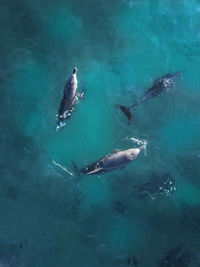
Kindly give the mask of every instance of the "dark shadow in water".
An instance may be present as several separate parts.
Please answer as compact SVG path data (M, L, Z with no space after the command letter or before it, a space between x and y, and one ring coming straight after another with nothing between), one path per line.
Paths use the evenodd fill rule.
M133 253L128 259L127 261L128 265L126 266L135 267L140 266L138 265L139 263L135 255Z
M122 202L118 201L115 203L115 207L116 211L117 211L121 214L124 214L126 208L124 204Z
M159 267L188 267L193 258L192 254L184 249L182 246L178 246L178 247L172 249L168 251L167 255L160 261Z
M188 154L190 155L184 154L183 156L179 156L177 159L177 162L176 167L181 176L182 177L186 178L189 182L194 184L200 188L200 181L199 177L200 171L199 172L200 159L198 155L200 153L196 150L193 154Z
M142 199L146 198L155 199L159 197L168 197L172 195L176 190L176 185L175 180L170 173L167 173L162 175L152 174L150 177L149 181L146 182L140 185L134 186L133 192L131 195L131 197L135 198Z

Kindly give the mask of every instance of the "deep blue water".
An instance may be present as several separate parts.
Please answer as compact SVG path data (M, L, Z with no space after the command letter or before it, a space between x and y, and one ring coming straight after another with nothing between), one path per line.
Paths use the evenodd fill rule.
M1 172L0 179L0 267L124 267L129 266L154 267L159 266L200 267L200 147L199 143L200 127L200 112L199 108L200 96L200 2L196 0L62 0L23 0L1 0L0 27L1 44L0 55L0 76L1 80L0 103L1 146L0 155ZM92 163L114 149L125 149L139 146L131 141L132 137L147 141L147 151L141 153L135 161L123 169L102 175L76 177L71 161L74 160L79 167ZM74 113L63 130L56 132L56 116L65 82L75 66L79 69L77 76L80 90L85 90L85 100L80 100ZM133 123L129 126L126 119L121 112L113 107L117 103L128 105L135 103L152 84L155 79L167 73L184 70L182 78L178 80L174 88L168 92L139 106L133 110ZM169 194L161 190L166 184L166 177L170 177L168 183ZM54 164L53 160L72 172L73 176Z

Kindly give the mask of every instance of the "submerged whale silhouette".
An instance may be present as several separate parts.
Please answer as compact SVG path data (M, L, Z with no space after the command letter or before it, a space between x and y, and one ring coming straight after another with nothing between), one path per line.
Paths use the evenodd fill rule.
M177 78L179 78L182 74L184 72L180 71L172 74L167 74L162 76L154 81L152 87L147 90L142 98L136 103L130 106L114 105L118 108L120 108L120 109L126 116L128 118L129 124L132 122L133 118L133 116L131 112L131 109L146 101L151 99L159 95L163 92L165 92L169 90L171 88L175 86L175 82Z

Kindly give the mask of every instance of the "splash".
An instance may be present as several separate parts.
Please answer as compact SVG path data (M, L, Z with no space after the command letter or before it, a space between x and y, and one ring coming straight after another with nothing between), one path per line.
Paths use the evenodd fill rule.
M65 123L60 122L58 126L56 128L56 132L61 128L65 126L67 124Z
M144 149L144 152L146 156L147 154L147 141L146 140L142 140L132 137L131 138L127 138L127 139L132 141L138 145L142 146L139 148Z

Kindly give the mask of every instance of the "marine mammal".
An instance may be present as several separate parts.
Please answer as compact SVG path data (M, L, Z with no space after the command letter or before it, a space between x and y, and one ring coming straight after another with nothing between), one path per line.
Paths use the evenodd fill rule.
M68 79L66 83L64 88L63 95L58 112L57 116L56 114L57 119L58 127L57 125L57 130L65 125L64 121L69 119L71 117L72 113L75 109L76 103L77 105L78 99L79 97L83 97L83 92L82 94L78 92L77 91L78 86L77 75L77 68L75 67L73 71L71 76Z
M148 197L154 200L155 199L159 197L170 197L176 190L176 182L175 180L170 173L165 173L161 175L156 174L152 174L150 177L150 180L134 187L133 193L131 194L134 198L141 199L148 198Z
M110 154L105 156L97 161L80 169L78 169L79 170L78 174L82 173L86 175L88 175L99 174L109 172L118 169L123 168L129 163L136 159L142 149L145 149L145 146L142 146L138 148L133 148L121 151L117 150ZM77 171L77 167L76 166L76 171Z
M160 95L162 92L166 92L167 91L171 88L175 86L175 82L177 78L179 78L182 74L184 72L180 71L172 74L169 73L160 77L155 80L152 86L152 87L147 90L142 98L136 103L130 106L126 106L118 105L117 103L116 107L119 108L125 114L129 121L129 125L132 122L133 118L131 111L131 109L146 101L151 99L155 97Z

